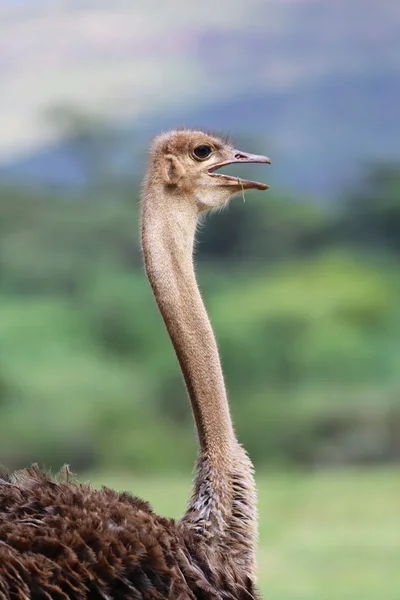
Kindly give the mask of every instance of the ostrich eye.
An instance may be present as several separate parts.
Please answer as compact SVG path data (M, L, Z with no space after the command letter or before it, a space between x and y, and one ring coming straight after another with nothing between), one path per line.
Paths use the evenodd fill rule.
M207 159L211 155L212 151L211 147L207 145L199 145L193 150L193 154L196 159L203 160Z

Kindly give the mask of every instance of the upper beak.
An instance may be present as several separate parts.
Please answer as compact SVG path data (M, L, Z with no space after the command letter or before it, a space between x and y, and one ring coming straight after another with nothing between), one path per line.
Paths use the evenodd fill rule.
M235 149L231 151L231 157L225 160L213 165L208 168L208 173L216 177L220 177L224 179L224 184L229 185L236 185L239 189L244 188L249 189L253 188L263 190L268 189L269 186L263 183L259 182L242 179L237 177L214 173L218 169L226 165L244 163L260 163L271 164L271 160L266 156L247 153Z

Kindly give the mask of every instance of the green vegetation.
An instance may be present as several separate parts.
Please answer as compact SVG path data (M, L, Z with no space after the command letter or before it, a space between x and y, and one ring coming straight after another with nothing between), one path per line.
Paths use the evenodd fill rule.
M260 523L259 566L259 584L264 597L273 600L345 600L349 599L378 600L398 600L400 593L400 511L398 499L400 494L400 478L395 470L368 470L359 471L349 470L308 473L266 473L258 475ZM189 491L190 471L184 475L158 477L151 479L133 478L129 473L92 475L88 478L98 485L105 484L120 490L128 490L149 500L156 511L163 515L177 517L183 512Z
M249 195L248 202L233 201L225 212L210 217L197 249L198 275L218 338L238 433L258 467L267 464L335 464L394 461L400 457L400 286L398 242L400 238L400 179L395 165L374 168L358 186L331 208L273 193ZM16 468L33 460L55 467L66 460L76 469L127 467L142 472L190 468L196 452L191 415L177 364L143 274L137 236L137 185L130 181L98 186L92 181L98 169L89 169L84 191L70 194L10 187L0 190L0 461Z

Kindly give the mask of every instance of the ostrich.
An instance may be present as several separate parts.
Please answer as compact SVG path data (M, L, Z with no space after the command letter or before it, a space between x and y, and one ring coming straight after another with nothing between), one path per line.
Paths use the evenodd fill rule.
M192 254L197 221L205 211L223 206L231 196L245 189L268 189L265 184L216 173L220 167L233 163L270 163L268 158L235 150L226 140L204 132L184 129L161 134L152 142L142 194L141 213L141 239L146 274L181 368L193 412L199 443L199 454L192 494L186 513L178 522L155 515L147 503L126 493L118 493L106 488L100 490L70 480L67 467L55 478L33 467L0 477L0 600L135 599L217 599L232 600L257 598L255 583L255 550L257 534L256 497L252 465L246 453L237 441L231 421L225 386L215 338L195 279Z

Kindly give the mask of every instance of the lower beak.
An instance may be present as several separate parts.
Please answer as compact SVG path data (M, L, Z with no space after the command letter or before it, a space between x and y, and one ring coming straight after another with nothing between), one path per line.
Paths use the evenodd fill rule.
M240 150L232 150L232 156L226 160L211 166L208 170L208 174L211 176L220 178L222 185L236 186L239 189L256 189L263 190L268 189L269 186L260 182L242 179L238 177L215 173L216 170L226 165L248 163L259 163L270 164L271 162L269 158L265 156L252 154L239 151Z

